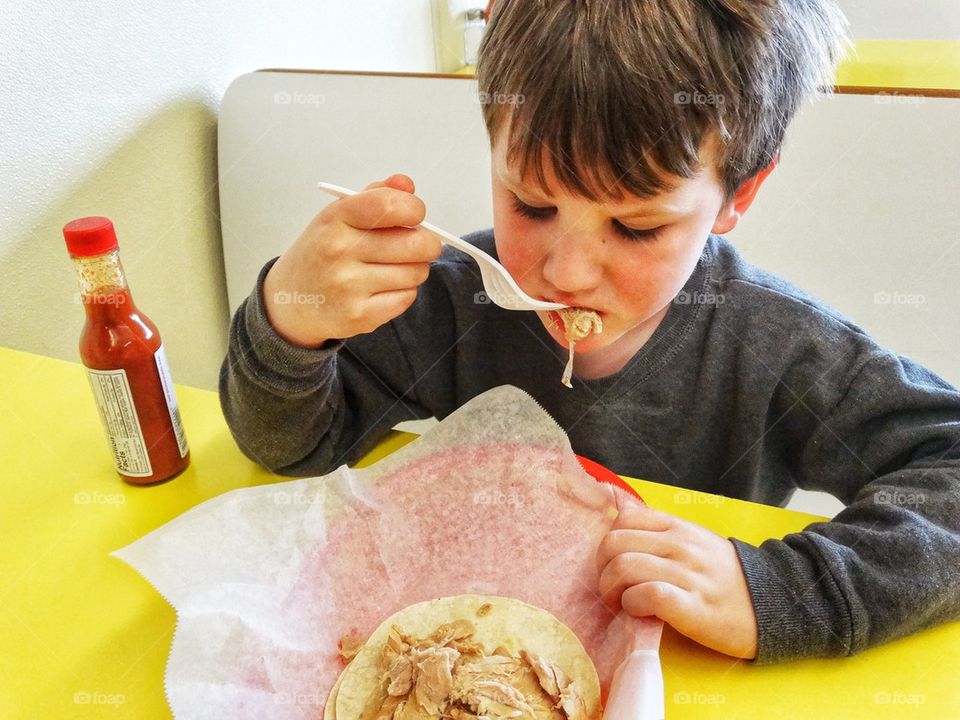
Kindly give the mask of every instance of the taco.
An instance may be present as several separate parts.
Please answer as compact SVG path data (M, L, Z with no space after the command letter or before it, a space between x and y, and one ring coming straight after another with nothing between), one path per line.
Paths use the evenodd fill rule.
M596 669L576 635L549 612L512 598L478 595L457 595L411 605L385 620L362 646L341 675L327 700L326 720L599 720L601 713L600 688Z

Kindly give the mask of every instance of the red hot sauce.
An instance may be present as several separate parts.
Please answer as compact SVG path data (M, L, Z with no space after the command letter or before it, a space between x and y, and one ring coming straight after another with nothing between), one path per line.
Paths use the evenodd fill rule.
M86 321L79 343L81 359L86 368L117 471L125 482L142 485L163 481L181 472L189 463L189 451L162 342L156 326L133 302L119 257L117 238L112 222L104 217L87 217L71 221L62 229L68 250L75 263L80 286L80 297L86 313Z

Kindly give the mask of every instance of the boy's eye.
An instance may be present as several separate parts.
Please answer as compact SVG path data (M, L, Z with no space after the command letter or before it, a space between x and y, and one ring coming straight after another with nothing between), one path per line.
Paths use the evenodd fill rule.
M664 226L659 226L655 228L647 229L635 229L627 227L615 219L613 223L618 234L630 240L639 241L649 241L655 239Z
M546 219L556 213L556 207L536 207L526 204L516 195L512 193L513 207L516 212L525 217L533 219Z
M553 216L557 211L556 207L535 207L524 202L515 194L511 193L513 207L517 213L525 217L536 220L544 220ZM664 226L650 229L635 229L627 227L615 219L613 223L615 230L620 236L633 241L647 241L655 239Z

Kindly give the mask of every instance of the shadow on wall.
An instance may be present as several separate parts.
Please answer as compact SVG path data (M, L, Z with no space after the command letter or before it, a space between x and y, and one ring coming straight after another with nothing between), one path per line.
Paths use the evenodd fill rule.
M0 287L3 324L0 333L0 345L79 362L78 341L85 318L73 269L60 230L72 218L90 215L106 215L116 226L122 258L135 302L159 326L175 382L215 390L219 366L224 354L229 320L219 219L217 160L217 119L211 109L198 99L169 105L143 123L113 152L97 160L94 168L50 203L30 225L18 228L0 243L3 282Z

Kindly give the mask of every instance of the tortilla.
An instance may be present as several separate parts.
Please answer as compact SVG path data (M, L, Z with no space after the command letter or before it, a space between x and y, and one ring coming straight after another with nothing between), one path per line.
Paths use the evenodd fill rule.
M323 720L336 720L336 700L344 674L341 673L330 692L324 710L324 715Z
M411 605L385 620L374 632L340 676L328 700L324 720L397 719L452 717L461 720L479 717L525 720L596 720L601 717L600 686L595 666L577 636L549 612L512 598L480 595L457 595ZM396 698L396 675L385 675L382 658L398 659L393 649L401 636L424 644L408 651L420 659L414 672L426 676L429 653L442 654L449 659L446 678L453 688L444 700L422 700L420 681L414 676L415 689L408 690L408 699ZM514 687L507 687L510 698L490 704L484 695L479 706L458 691L496 685L496 677L479 675L487 668L520 668L521 677ZM457 637L447 643L427 646L426 637ZM397 712L377 710L385 697L391 701Z

